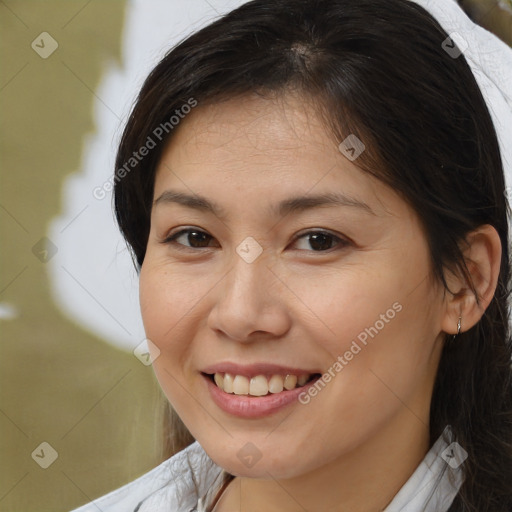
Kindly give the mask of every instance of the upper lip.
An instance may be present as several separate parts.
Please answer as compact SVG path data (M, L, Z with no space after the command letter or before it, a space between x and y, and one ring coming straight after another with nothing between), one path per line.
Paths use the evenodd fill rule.
M295 375L299 376L305 374L310 375L322 372L318 371L319 370L304 369L260 362L247 365L242 365L231 362L222 362L208 366L201 371L206 374L227 373L234 375L240 375L248 377L253 377L259 375Z

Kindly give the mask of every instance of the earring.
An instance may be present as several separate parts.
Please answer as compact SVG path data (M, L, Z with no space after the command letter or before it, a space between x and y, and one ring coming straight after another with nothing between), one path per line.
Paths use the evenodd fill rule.
M454 335L453 336L451 341L453 342L458 335L460 334L461 326L461 317L460 315L458 320L457 327L457 333Z

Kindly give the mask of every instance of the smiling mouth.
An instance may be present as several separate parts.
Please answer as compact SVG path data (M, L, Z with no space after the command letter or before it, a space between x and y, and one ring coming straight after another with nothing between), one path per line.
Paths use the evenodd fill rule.
M228 373L221 373L209 374L203 373L203 375L213 382L217 387L226 393L230 394L260 397L292 390L307 385L321 376L320 373L295 375L290 374L284 375L275 374L270 376L262 375L257 375L251 378L241 375L236 375Z

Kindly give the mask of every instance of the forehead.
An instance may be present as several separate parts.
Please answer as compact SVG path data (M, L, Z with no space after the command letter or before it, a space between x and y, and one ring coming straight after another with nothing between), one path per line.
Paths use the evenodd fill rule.
M294 95L272 99L266 99L255 96L240 97L219 103L198 106L180 122L162 155L157 171L154 194L156 199L166 188L180 189L184 192L211 195L229 196L231 200L243 200L250 195L259 193L262 200L293 195L332 192L342 192L351 197L365 196L364 203L372 202L375 207L386 210L386 204L398 200L392 190L372 176L364 172L342 154L332 133L327 130L323 121L311 104Z
M239 146L253 156L283 153L291 151L302 153L310 152L313 148L327 151L337 147L334 137L328 133L314 107L294 94L283 95L268 100L254 94L235 98L218 103L203 105L199 104L180 124L174 136L174 141L181 147L193 146L195 151L197 145L205 146L204 150L222 153L232 152L235 146ZM171 140L170 146L177 145Z

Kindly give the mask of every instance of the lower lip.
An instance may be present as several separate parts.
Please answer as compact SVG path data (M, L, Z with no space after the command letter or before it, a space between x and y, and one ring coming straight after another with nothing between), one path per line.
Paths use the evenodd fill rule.
M302 392L306 392L308 388L316 382L320 377L315 378L304 386L280 392L259 397L254 397L246 395L239 395L227 393L222 390L205 375L201 374L207 384L211 397L218 407L224 411L235 416L245 418L258 418L270 415L280 410L294 402L298 402L298 397Z

